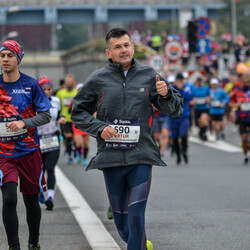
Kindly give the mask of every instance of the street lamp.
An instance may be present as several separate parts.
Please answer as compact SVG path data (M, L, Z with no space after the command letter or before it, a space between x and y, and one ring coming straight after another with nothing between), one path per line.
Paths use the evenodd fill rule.
M237 22L236 7L236 2L235 0L231 0L231 7L232 23L232 32L233 42L236 42L237 30Z

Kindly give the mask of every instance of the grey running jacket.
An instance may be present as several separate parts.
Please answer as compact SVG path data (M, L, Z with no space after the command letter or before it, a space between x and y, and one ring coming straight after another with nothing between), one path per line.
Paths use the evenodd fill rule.
M171 117L176 118L182 114L183 108L183 99L180 93L167 83L169 91L166 99L160 96L156 89L156 82L155 77L158 73L152 68L142 64L133 59L133 63L126 76L120 66L109 61L109 64L96 71L89 77L80 91L74 98L71 116L73 122L77 128L88 133L92 136L96 138L98 150L96 155L90 162L87 169L100 169L109 167L124 166L138 164L155 165L166 166L166 164L162 161L158 147L154 140L151 127L153 116L153 110L152 105L166 114ZM110 149L106 148L106 143L100 136L101 131L108 125L107 119L138 119L140 123L140 134L139 141L136 148L127 150L119 149ZM96 118L92 116L96 112ZM161 81L165 79L160 76Z

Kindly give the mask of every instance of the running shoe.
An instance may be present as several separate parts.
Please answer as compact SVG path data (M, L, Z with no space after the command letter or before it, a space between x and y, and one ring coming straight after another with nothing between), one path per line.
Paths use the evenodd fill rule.
M151 241L147 240L147 250L153 250L153 245Z
M207 137L206 132L205 134L202 130L201 132L200 130L199 135L200 140L205 142L206 140L207 142Z
M225 140L225 134L223 133L220 134L222 140Z
M185 153L183 153L183 154L184 161L187 165L189 161L188 155Z
M12 247L8 249L10 250L21 250L20 246L15 246L17 247Z
M47 201L46 200L43 192L39 192L38 197L39 195L39 202L43 204Z
M111 220L113 219L113 215L111 207L109 205L109 207L107 211L107 217L110 221Z
M88 161L85 157L83 160L83 166L87 166L88 165Z
M177 165L181 164L181 160L180 156L178 156L176 162Z
M63 137L60 133L59 138L59 140L62 141L65 139Z
M78 154L78 151L77 150L73 150L74 156L74 158L77 158Z
M30 244L28 246L28 250L40 250L40 245L38 244L34 245Z
M208 141L207 137L204 133L204 135L202 135L201 140L204 142Z
M68 164L72 164L73 163L73 159L70 157L69 156L68 163Z
M80 164L81 162L81 154L78 153L77 158L77 163Z
M52 197L49 197L45 203L45 204L47 208L46 209L51 211L52 210L53 210L54 205L54 201Z
M247 165L249 160L248 161L248 157L245 157L244 161L244 165Z

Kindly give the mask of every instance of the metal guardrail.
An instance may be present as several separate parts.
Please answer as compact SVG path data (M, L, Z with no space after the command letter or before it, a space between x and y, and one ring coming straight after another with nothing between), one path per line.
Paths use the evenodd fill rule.
M67 5L104 5L102 6L109 5L161 5L165 5L172 4L176 5L181 5L200 4L198 5L205 4L214 4L223 3L223 1L221 0L1 0L0 2L0 6L46 6Z

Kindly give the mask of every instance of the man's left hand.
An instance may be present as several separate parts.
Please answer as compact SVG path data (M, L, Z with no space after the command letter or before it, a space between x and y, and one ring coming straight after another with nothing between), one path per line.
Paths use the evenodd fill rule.
M159 94L164 97L165 96L166 96L168 92L168 88L166 83L165 81L161 81L158 74L157 76L156 74L156 89Z

